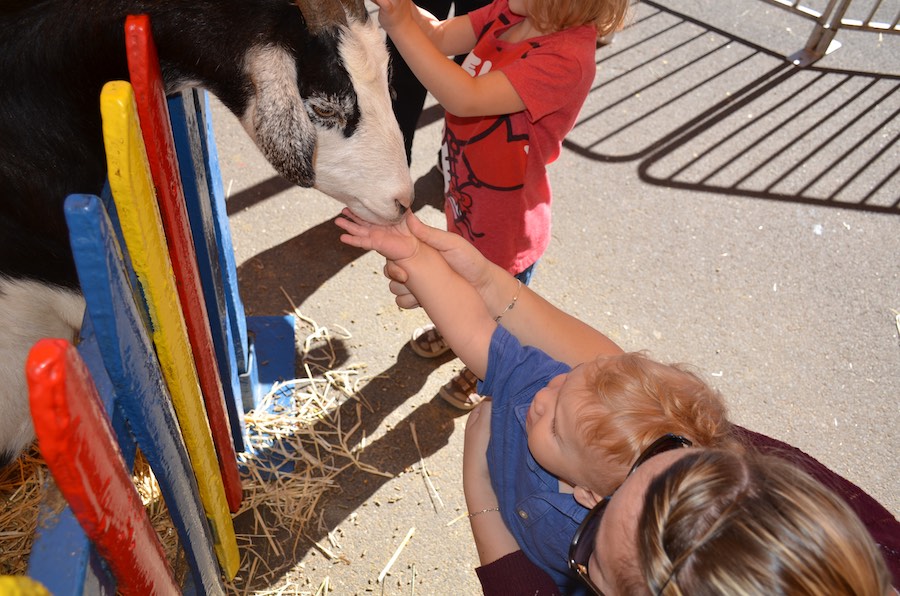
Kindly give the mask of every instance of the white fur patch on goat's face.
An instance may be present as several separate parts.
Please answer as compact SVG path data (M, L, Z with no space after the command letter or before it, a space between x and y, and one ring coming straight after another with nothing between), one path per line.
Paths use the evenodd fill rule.
M315 183L313 160L316 143L316 130L309 118L298 89L296 64L293 57L284 49L273 46L252 48L247 57L247 71L254 88L254 93L241 120L243 126L266 158L282 176L297 185L309 187Z
M320 130L316 163L316 187L347 204L361 217L379 223L393 222L403 215L402 207L410 207L413 191L402 137L392 110L388 80L388 55L383 36L373 19L364 24L352 21L340 44L341 57L355 88L360 114L359 123L351 136L345 137L337 130Z
M401 134L392 110L388 85L388 56L383 36L373 19L365 23L350 21L349 27L341 29L338 46L342 65L349 75L355 93L342 95L317 89L310 81L303 81L311 90L308 97L301 98L297 83L297 67L288 51L273 47L257 48L247 57L247 72L254 86L254 95L242 119L242 123L266 157L284 177L296 184L315 187L349 206L363 218L379 223L397 222L411 203L413 190Z

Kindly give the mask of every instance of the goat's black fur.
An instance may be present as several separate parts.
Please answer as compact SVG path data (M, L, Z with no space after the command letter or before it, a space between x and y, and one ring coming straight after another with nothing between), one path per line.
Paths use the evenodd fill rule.
M26 290L13 299L11 284L26 281L71 292L78 300L78 285L62 208L65 197L72 193L100 193L106 177L99 106L100 90L107 81L128 79L124 45L124 21L128 14L148 14L168 93L194 86L206 88L240 119L268 159L281 174L300 186L315 186L356 208L367 210L376 221L396 220L410 201L412 188L396 122L371 124L390 114L387 85L366 90L376 107L367 117L362 114L354 82L340 52L349 33L348 23L317 23L310 29L303 14L332 0L224 0L0 0L0 307L28 302ZM362 143L369 143L370 165L386 179L383 191L360 192L340 165L364 151ZM0 385L20 366L1 361L16 348L0 328ZM341 0L353 24L369 21L362 0ZM0 465L21 448L0 435ZM0 312L0 321L16 321L20 337L27 318ZM386 71L386 52L383 60L362 58L359 63ZM321 168L328 169L328 184L318 184ZM367 135L356 135L365 117L369 127ZM9 402L0 386L0 409ZM322 149L322 135L329 136L329 150ZM363 178L374 178L371 172L360 172Z

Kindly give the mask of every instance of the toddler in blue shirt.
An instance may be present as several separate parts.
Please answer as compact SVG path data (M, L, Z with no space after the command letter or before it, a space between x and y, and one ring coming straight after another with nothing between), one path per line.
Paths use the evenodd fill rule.
M699 446L722 446L732 441L723 401L718 393L685 367L659 363L639 353L622 353L618 350L571 368L533 347L524 346L502 326L515 323L515 304L535 298L529 289L509 277L509 304L498 313L490 312L479 291L450 267L442 254L416 237L427 227L412 214L395 226L381 226L362 221L346 209L336 223L346 232L340 238L346 244L379 252L406 274L405 286L427 313L456 354L480 380L478 392L491 397L490 438L487 449L490 487L496 495L496 505L473 512L488 515L498 513L525 554L552 577L563 593L580 593L584 588L568 568L567 553L572 536L589 509L621 484L641 450L667 432L683 436Z

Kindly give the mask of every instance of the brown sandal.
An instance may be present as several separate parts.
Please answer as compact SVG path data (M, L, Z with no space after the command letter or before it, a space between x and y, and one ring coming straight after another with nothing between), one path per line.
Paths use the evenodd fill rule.
M439 390L439 396L451 405L459 409L467 411L472 409L485 398L477 393L477 378L467 367L464 368Z
M450 347L436 328L434 324L428 324L415 330L410 341L410 347L416 354L424 358L436 358L450 351Z

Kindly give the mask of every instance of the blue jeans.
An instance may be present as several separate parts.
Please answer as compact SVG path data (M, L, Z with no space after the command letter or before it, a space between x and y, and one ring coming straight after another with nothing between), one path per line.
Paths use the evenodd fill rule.
M514 277L521 281L524 285L528 286L534 274L537 263L537 261Z

